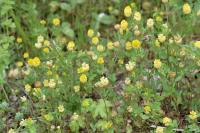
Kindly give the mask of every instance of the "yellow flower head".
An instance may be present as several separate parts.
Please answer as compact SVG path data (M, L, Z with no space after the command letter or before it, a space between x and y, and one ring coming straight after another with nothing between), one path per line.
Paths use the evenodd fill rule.
M163 20L161 16L157 16L156 19L157 22L162 22Z
M136 63L131 61L129 61L125 66L126 70L129 71L129 72L133 70L136 65Z
M119 59L118 62L118 64L122 65L123 63L124 65L124 60L123 59Z
M70 41L67 46L67 48L69 51L73 51L75 46L75 43L72 41Z
M135 12L134 17L134 18L136 21L140 21L141 19L141 13L139 12Z
M162 34L159 34L158 37L159 42L163 43L164 41L165 43L166 37L166 36Z
M44 40L44 45L46 46L50 46L50 42L48 40Z
M46 22L43 18L41 21L40 19L40 24L45 25L46 23Z
M23 62L19 61L15 64L19 67L22 67L23 66Z
M61 24L59 23L61 23L59 18L54 18L52 22L53 24L53 25L57 26Z
M129 17L131 16L132 12L132 10L130 6L126 6L124 9L124 16Z
M114 43L110 41L110 42L107 43L107 48L109 49L113 49L114 48L113 44Z
M109 83L109 82L108 78L107 78L103 76L103 77L100 78L100 81L96 82L95 85L97 87L104 87L108 85Z
M105 48L103 45L98 45L97 47L97 51L102 52L106 49Z
M168 3L168 0L162 0L163 3Z
M146 105L144 108L144 112L147 114L148 114L152 111L151 110L150 106Z
M94 30L93 29L89 29L87 33L88 37L90 37L90 38L94 36Z
M49 53L49 48L44 48L43 51L45 53Z
M87 81L87 76L84 74L82 74L79 79L81 83L86 83Z
M137 49L138 48L142 47L141 46L141 42L140 41L136 39L137 40L133 40L132 43L132 47Z
M193 111L191 111L189 117L189 118L193 120L197 119L197 112Z
M47 114L43 116L45 120L50 121L52 121L54 119L52 114L48 113L50 114Z
M191 12L191 8L189 4L187 3L185 3L182 8L184 14L190 14Z
M160 68L162 64L160 60L161 59L155 59L154 62L154 67L158 69Z
M39 58L37 57L32 58L34 59L29 59L28 62L29 65L32 66L36 67L40 65L41 62Z
M100 64L104 64L104 58L103 57L99 57L97 60L97 63Z
M64 106L63 105L59 105L58 107L58 111L62 113L63 111L64 113Z
M89 65L90 64L88 64L84 62L84 64L83 62L81 67L77 69L77 73L81 73L88 72L90 68Z
M200 41L196 41L194 44L195 47L200 48Z
M108 129L112 128L113 125L112 122L108 121L110 122L108 122L105 124L105 128Z
M163 118L163 123L165 126L169 126L172 121L170 118L166 117Z
M96 36L92 38L92 43L96 45L99 43L99 38Z
M159 125L156 129L156 133L164 133L164 128L163 127L159 127Z
M150 17L147 21L147 27L149 28L153 28L154 22L155 21L151 18Z
M122 20L121 23L120 28L123 30L127 30L128 26L128 22L126 20Z
M79 92L80 91L80 87L81 86L77 85L73 87L75 92Z
M21 37L17 37L16 41L18 42L16 43L22 43L23 41Z
M127 50L131 50L132 49L132 45L130 41L128 41L127 43L126 41L125 48Z
M82 106L86 108L87 107L90 105L89 100L90 99L84 99L82 102Z
M32 87L28 84L25 85L25 90L26 92L30 92Z
M29 53L27 52L23 54L24 59L25 58L28 58L29 57Z

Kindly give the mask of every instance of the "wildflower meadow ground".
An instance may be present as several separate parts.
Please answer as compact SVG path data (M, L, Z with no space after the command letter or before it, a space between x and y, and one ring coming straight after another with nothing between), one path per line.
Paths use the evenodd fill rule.
M98 133L173 133L177 132L192 133L200 133L200 19L200 0L0 0L0 122L0 133Z

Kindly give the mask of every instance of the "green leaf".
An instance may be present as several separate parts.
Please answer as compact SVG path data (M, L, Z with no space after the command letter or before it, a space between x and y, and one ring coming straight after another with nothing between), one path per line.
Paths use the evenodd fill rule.
M113 23L114 22L114 18L113 17L108 15L104 13L100 13L97 18L97 21L104 24L109 25Z
M60 3L60 7L62 10L66 10L66 11L70 12L72 9L70 5L71 4L64 3Z
M69 24L67 23L63 23L61 27L63 29L61 29L63 34L64 34L71 38L74 38L74 33L73 29L71 29Z
M94 107L93 117L101 116L102 118L106 118L107 116L107 111L110 109L108 108L112 106L110 102L105 100L105 101L102 99L100 99L97 104L95 108Z

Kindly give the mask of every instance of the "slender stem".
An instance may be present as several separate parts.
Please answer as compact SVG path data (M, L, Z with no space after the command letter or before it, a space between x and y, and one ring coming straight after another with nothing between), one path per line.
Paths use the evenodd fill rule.
M4 87L2 85L0 88L3 90L5 97L8 102L10 101Z

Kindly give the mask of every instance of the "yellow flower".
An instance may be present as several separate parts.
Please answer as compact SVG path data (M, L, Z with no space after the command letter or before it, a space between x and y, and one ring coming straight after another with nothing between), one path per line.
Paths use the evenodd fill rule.
M51 43L47 40L44 40L44 44L45 46L49 46L50 44Z
M87 81L87 76L84 74L82 74L79 79L81 83L86 83Z
M132 10L130 6L126 6L124 9L124 14L126 17L130 17L132 13Z
M105 50L104 46L102 45L98 45L97 47L97 51L102 52Z
M29 65L32 66L36 67L40 65L41 62L39 58L37 57L32 58L34 59L29 59L28 62Z
M126 42L125 47L126 50L131 50L132 49L132 45L131 42L127 41L129 42Z
M163 118L163 123L165 126L169 126L172 121L170 118L166 117Z
M196 14L199 18L200 15L200 9L199 9Z
M193 120L197 119L197 112L193 111L191 111L189 117L191 117L189 118Z
M108 121L110 122L108 122L105 124L105 128L108 129L112 128L112 124L113 126L112 122Z
M49 53L49 48L44 48L43 51L45 53Z
M94 33L94 30L93 29L89 29L87 33L88 37L91 37L89 38L93 37Z
M161 16L157 16L156 19L157 22L162 22L163 20Z
M48 70L47 73L47 75L52 75L53 74L51 70Z
M134 18L136 21L140 21L141 19L141 13L139 12L135 12L134 17Z
M32 87L28 84L25 85L25 90L26 92L30 92Z
M81 86L77 85L73 87L75 92L79 92L80 91L80 87Z
M123 59L119 59L118 62L118 64L122 64L120 65L124 64L124 60Z
M43 82L44 86L44 87L48 87L49 83L49 81L45 79Z
M140 81L136 81L136 82L135 86L140 89L143 87L143 83Z
M196 41L194 44L195 47L200 48L200 41Z
M14 129L10 128L12 129L9 129L8 133L17 133Z
M123 30L127 30L128 26L128 22L126 20L122 20L121 23L120 28Z
M109 41L107 44L107 48L109 49L113 49L114 48L113 43L114 42Z
M82 102L82 106L86 108L87 107L91 104L89 104L89 99L84 99Z
M71 120L74 121L78 120L79 116L77 113L75 113L71 116Z
M42 43L44 41L44 37L41 35L40 34L37 38L37 42L40 43Z
M53 88L55 88L56 84L55 80L54 79L50 79L48 83L48 87Z
M99 43L99 38L96 36L92 38L92 43L96 45L97 44Z
M16 43L22 43L23 41L21 37L17 37L16 41L18 42Z
M75 46L75 43L72 41L70 41L67 46L67 48L69 51L73 51Z
M64 113L64 106L63 105L59 105L58 107L58 111L62 113L63 111Z
M144 107L144 112L147 114L149 114L151 111L150 105L149 107L148 105Z
M16 63L18 67L22 67L23 66L23 62L19 61Z
M155 59L154 62L154 67L158 69L160 68L162 64L160 60L161 59Z
M141 46L141 42L140 41L136 39L137 40L133 40L132 43L132 47L137 49L138 48L142 47Z
M39 49L42 47L42 43L38 42L36 44L35 42L35 47Z
M29 57L29 53L27 52L23 54L24 59L25 58L28 58Z
M147 27L149 28L153 28L154 22L155 21L151 18L150 17L147 21Z
M33 61L34 59L34 66L36 67L40 65L40 63L41 63L39 58L38 57L34 57Z
M164 133L164 128L163 127L159 127L159 125L156 129L156 133Z
M158 39L155 40L155 45L156 47L160 47L160 41L159 43Z
M104 87L108 85L109 83L109 82L108 78L107 78L103 76L104 77L102 77L99 79L101 80L96 83L95 84L96 87Z
M49 113L50 114L47 114L43 116L45 120L50 121L54 120L53 119L53 115Z
M33 95L36 96L41 94L41 88L34 88L34 90Z
M53 24L53 25L57 26L60 25L60 19L58 18L54 18L52 22Z
M163 3L168 3L168 0L162 0Z
M128 72L132 71L136 64L134 63L136 62L133 62L129 61L125 66L127 71L130 71Z
M40 20L40 24L45 25L46 23L47 22L43 19L44 20Z
M166 36L162 34L159 34L158 37L159 42L163 43L164 41L165 43L166 37Z
M190 14L191 12L191 8L189 4L187 3L185 3L182 8L184 14Z
M97 60L97 63L100 64L104 64L104 58L103 57L99 57Z
M79 69L78 67L77 73L81 73L88 72L90 67L89 68L89 64L88 64L84 62L83 64L82 62L82 65Z

